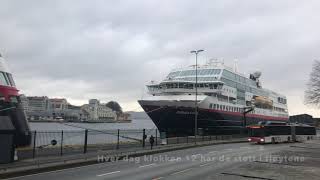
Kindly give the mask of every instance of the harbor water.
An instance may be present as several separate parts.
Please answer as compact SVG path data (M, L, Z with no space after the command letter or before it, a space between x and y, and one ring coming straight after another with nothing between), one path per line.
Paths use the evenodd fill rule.
M132 119L132 122L128 123L70 123L48 122L30 122L29 124L33 134L33 140L36 139L36 147L46 146L50 146L53 139L59 144L63 143L63 145L83 145L85 138L85 130L88 130L88 144L110 144L118 142L118 129L119 131L119 140L121 143L138 141L142 139L143 133L143 129L145 129L145 133L149 136L153 135L154 136L158 133L156 127L153 122L149 119Z

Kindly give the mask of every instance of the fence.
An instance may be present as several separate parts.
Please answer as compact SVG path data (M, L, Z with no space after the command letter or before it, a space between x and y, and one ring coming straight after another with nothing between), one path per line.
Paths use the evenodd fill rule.
M71 154L90 153L100 151L114 151L130 149L132 150L137 149L137 150L150 147L149 138L152 134L154 138L154 146L163 145L163 143L159 136L160 133L155 129L122 130L119 129L115 130L85 130L51 131L32 131L32 143L30 147L20 148L18 150L18 155L19 159L27 159L39 157L60 156ZM227 140L225 139L235 138L235 136L227 135L213 135L209 136L197 136L197 139L193 136L188 136L168 138L165 140L167 145L186 143L192 143L206 141Z

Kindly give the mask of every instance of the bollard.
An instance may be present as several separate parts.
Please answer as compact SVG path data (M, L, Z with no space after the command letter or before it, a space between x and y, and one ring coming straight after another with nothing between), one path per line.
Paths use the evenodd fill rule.
M156 131L156 147L157 145L157 136L158 132L157 134L157 128Z
M145 129L143 129L143 133L142 142L142 146L144 149L145 145L145 142L146 138Z
M60 150L60 156L64 155L63 154L63 137L64 133L62 129L61 133L61 137Z
M83 151L84 154L87 153L87 141L88 135L88 131L86 128L85 132L85 136L84 145L84 153Z

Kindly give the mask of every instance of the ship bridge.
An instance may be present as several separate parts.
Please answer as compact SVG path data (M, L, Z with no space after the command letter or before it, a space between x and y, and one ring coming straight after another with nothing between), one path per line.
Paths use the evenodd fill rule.
M219 93L221 90L224 83L220 80L223 69L219 67L206 65L202 66L198 66L198 68L196 71L196 66L193 65L186 68L173 70L167 76L162 82L158 83L153 82L147 86L150 94L154 95L167 94L167 93L174 94L194 94L195 92L194 90L196 86L196 82L197 80L198 93L203 93L208 94ZM195 76L197 71L197 77Z

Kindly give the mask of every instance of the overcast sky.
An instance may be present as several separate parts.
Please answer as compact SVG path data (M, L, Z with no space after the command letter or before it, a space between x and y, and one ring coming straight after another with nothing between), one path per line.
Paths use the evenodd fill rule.
M320 29L319 18L320 1L288 1L226 0L214 1L210 0L192 1L155 0L99 1L62 0L48 1L44 0L32 1L2 0L0 8L0 51L6 59L14 74L17 85L21 92L30 95L57 97L64 97L74 104L85 104L89 98L97 98L104 102L115 100L119 102L125 110L140 110L137 100L142 97L145 84L151 80L161 80L171 69L191 65L194 60L190 50L201 48L206 49L199 57L200 64L211 58L222 59L232 67L234 59L238 59L239 72L249 73L255 70L262 71L262 82L264 87L287 95L290 114L309 113L320 117L319 111L303 104L306 85L313 61L320 58Z

